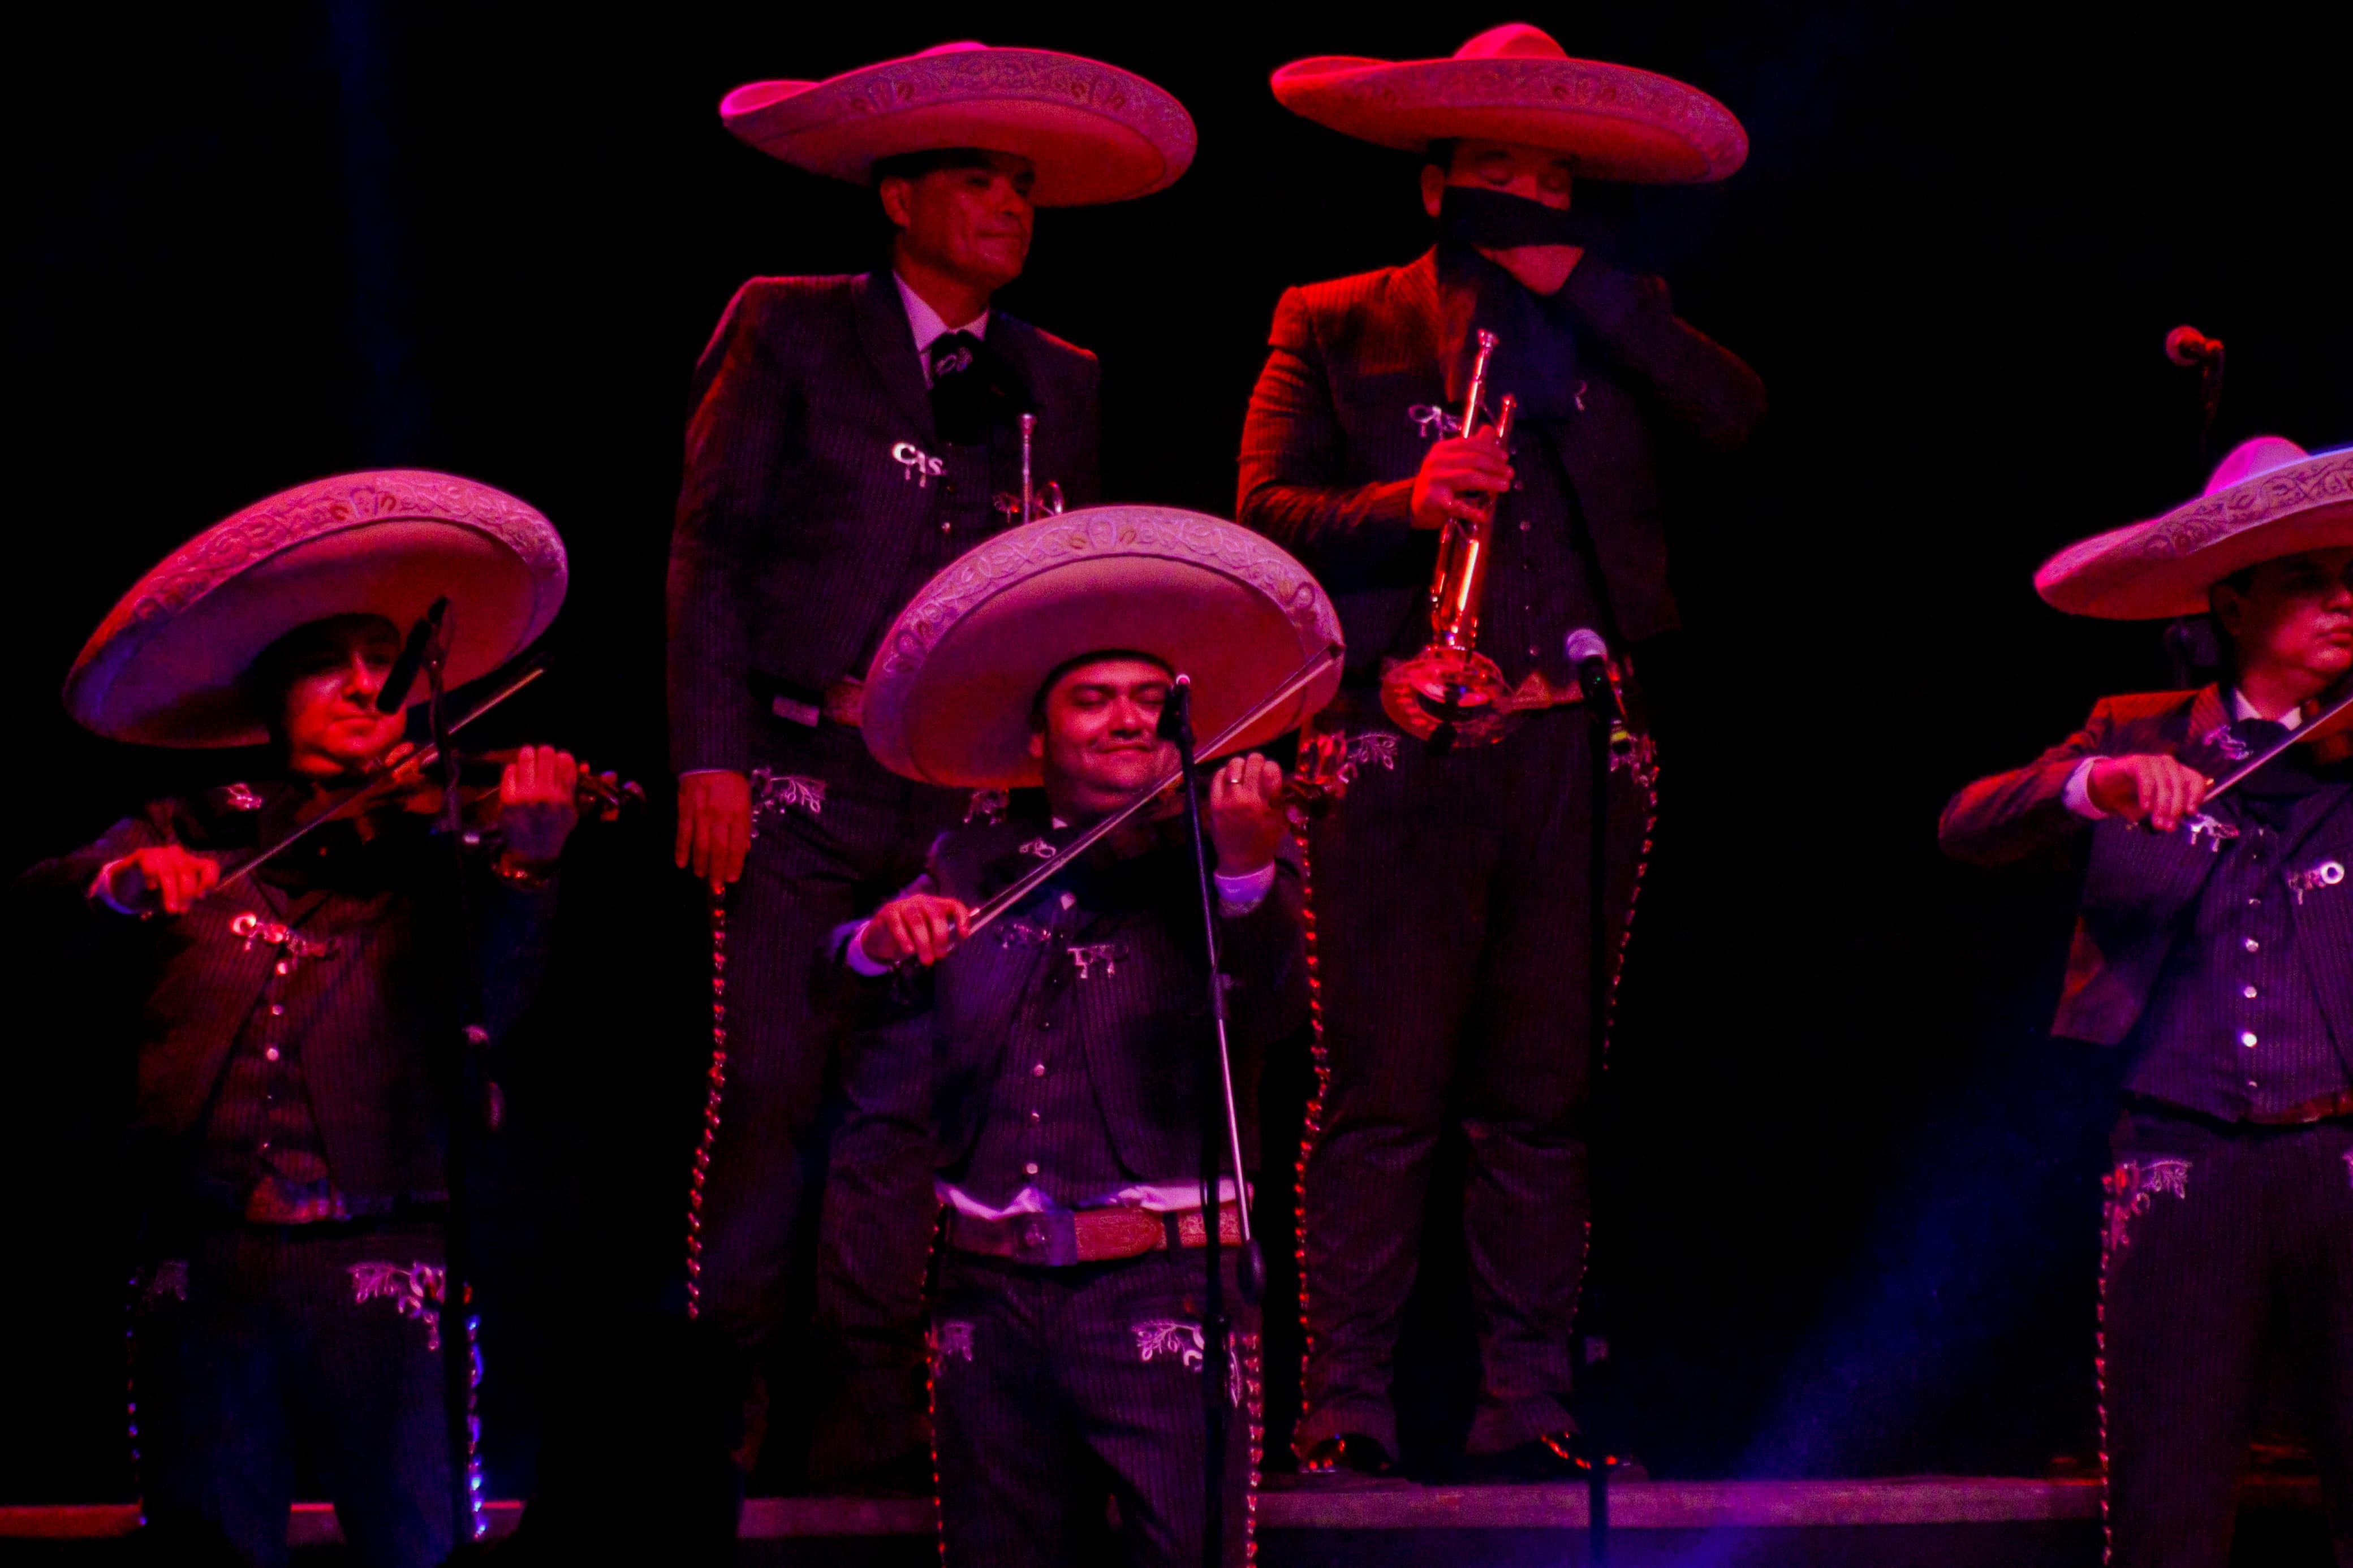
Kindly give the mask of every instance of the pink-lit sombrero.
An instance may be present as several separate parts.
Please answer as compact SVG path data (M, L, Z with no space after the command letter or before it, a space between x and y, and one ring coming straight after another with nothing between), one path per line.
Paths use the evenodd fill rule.
M2311 455L2281 437L2261 437L2240 445L2215 468L2200 498L2148 521L2113 530L2073 544L2049 559L2036 573L2036 589L2052 605L2073 614L2113 619L2162 618L2204 612L2211 585L2252 564L2311 550L2353 545L2353 447Z
M1341 643L1339 619L1324 590L1296 560L1261 535L1205 514L1155 506L1101 506L1040 521L992 538L938 574L901 614L880 647L865 682L861 725L870 751L893 773L957 788L1012 788L1040 783L1039 767L1029 752L1032 703L1050 673L1076 658L1110 649L1148 653L1193 680L1194 726L1204 746L1322 651ZM1337 661L1317 681L1223 749L1237 752L1265 744L1302 724L1332 699L1341 679Z
M1041 207L1096 205L1145 195L1173 184L1193 161L1198 137L1191 117L1172 95L1139 76L1092 59L1056 52L959 42L818 80L776 80L750 83L727 93L719 110L727 128L741 140L786 163L821 174L863 184L878 159L913 153L968 148L1021 155L1036 169L1031 199Z
M121 599L85 646L68 676L63 699L75 720L103 736L165 747L216 747L261 743L269 736L264 720L251 706L244 680L256 658L284 634L314 620L346 614L379 614L405 632L441 595L450 596L448 681L455 685L496 670L547 629L564 599L568 573L563 543L545 516L511 495L466 479L420 469L342 475L290 489L248 507L196 536L146 575Z
M1746 133L1731 112L1708 94L1664 76L1615 64L1571 58L1549 35L1526 24L1509 24L1481 33L1449 58L1395 62L1355 57L1314 57L1284 65L1271 78L1273 94L1290 110L1347 135L1387 147L1415 151L1446 139L1492 140L1535 146L1574 156L1578 173L1592 178L1650 184L1693 184L1725 179L1745 162Z

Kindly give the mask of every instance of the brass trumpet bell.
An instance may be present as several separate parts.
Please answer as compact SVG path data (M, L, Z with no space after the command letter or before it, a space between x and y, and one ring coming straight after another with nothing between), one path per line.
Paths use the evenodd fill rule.
M1386 714L1405 732L1428 741L1488 743L1500 740L1517 721L1518 713L1503 706L1510 689L1494 659L1474 651L1451 647L1433 642L1410 658L1393 664L1382 673L1381 699Z

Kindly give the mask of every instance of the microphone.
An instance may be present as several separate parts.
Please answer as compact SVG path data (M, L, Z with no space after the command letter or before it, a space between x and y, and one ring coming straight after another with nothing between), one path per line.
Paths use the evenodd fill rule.
M2224 346L2221 341L2205 335L2192 325L2183 324L2171 330L2165 338L2164 351L2170 363L2181 367L2219 367L2224 358Z
M1171 684L1155 726L1155 739L1188 746L1192 743L1191 721L1189 709L1190 683L1188 675L1177 675Z
M449 603L448 596L438 597L412 627L374 703L378 713L390 714L401 711L425 660L430 645L438 637Z
M1608 669L1608 647L1604 638L1590 627L1579 627L1567 635L1564 651L1576 670L1582 692L1592 712L1616 714L1616 701Z

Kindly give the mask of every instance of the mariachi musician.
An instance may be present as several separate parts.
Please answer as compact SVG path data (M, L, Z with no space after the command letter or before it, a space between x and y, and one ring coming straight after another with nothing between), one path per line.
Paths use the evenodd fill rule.
M1020 787L1007 818L946 832L914 886L839 936L842 965L868 977L869 1001L925 1048L945 1244L931 1327L942 1549L948 1568L1098 1562L1107 1505L1115 1501L1123 1562L1170 1565L1246 1562L1258 1435L1258 1312L1235 1277L1244 1193L1224 1157L1208 1194L1203 1132L1228 1151L1205 965L1204 892L1182 816L1147 812L1082 850L1071 839L1153 791L1176 757L1160 727L1175 675L1186 674L1203 746L1338 641L1333 607L1294 560L1231 524L1171 509L1105 506L994 540L912 603L878 656L868 688L868 742L893 772L950 787ZM1337 685L1336 660L1306 691L1237 734L1208 770L1204 823L1232 1045L1229 1070L1244 1163L1254 1160L1257 1084L1264 1051L1305 1023L1307 994L1296 869L1277 858L1286 835L1281 771L1252 749L1287 732ZM1218 1536L1205 1525L1211 1442L1222 1443ZM1222 1307L1211 1305L1204 1252L1214 1230L1221 1246ZM993 925L973 929L974 911L1034 871ZM1205 1396L1219 1409L1218 1439L1205 1425Z
M983 805L965 793L911 784L877 767L859 737L860 676L892 616L935 573L1055 487L1075 507L1096 500L1098 366L1094 356L994 309L993 295L1022 272L1036 209L1128 200L1169 185L1190 163L1196 133L1181 104L1138 76L1071 55L961 43L815 81L759 81L729 93L720 110L731 132L796 167L871 186L890 229L887 261L861 276L754 279L737 291L697 368L670 564L669 716L681 793L676 858L726 898L724 1020L690 1215L688 1310L720 1331L747 1389L784 1314L805 1146L837 1039L810 1000L810 974L826 933L914 875L933 837ZM834 1386L812 1453L814 1479L882 1490L928 1487L920 1296L934 1215L925 1156L888 1101L895 1075L851 1058L819 1226L816 1315ZM748 1419L737 1459L748 1473L757 1453L758 1422Z
M2036 575L2042 596L2063 611L2111 619L2210 616L2224 653L2223 679L2200 689L2110 697L2095 704L2083 730L2024 767L1970 784L1945 809L1939 837L1955 858L1996 866L2069 845L2086 852L2081 909L2054 1034L2118 1048L2125 1097L2105 1186L2101 1374L2111 1560L2126 1568L2220 1568L2230 1557L2239 1487L2273 1343L2290 1357L2340 1551L2353 1513L2353 769L2341 728L2317 723L2316 703L2346 692L2353 655L2353 448L2311 455L2281 437L2259 437L2228 455L2198 500L2063 550ZM2317 739L2262 757L2308 725ZM2217 782L2261 763L2225 795Z
M1302 1203L1308 1353L1297 1448L1310 1475L1385 1472L1397 1450L1390 1368L1415 1271L1432 1157L1449 1117L1469 1135L1464 1210L1483 1380L1469 1444L1480 1473L1539 1479L1568 1472L1568 1344L1585 1251L1586 1141L1596 952L1614 973L1649 816L1647 747L1628 745L1605 804L1593 792L1589 726L1567 635L1585 628L1619 650L1672 627L1658 470L1675 435L1720 452L1741 446L1764 411L1764 390L1748 367L1674 315L1662 281L1614 265L1571 202L1577 181L1694 182L1724 178L1744 161L1746 139L1727 110L1693 88L1629 68L1569 58L1544 32L1514 24L1480 35L1446 60L1302 59L1274 73L1275 95L1295 112L1357 138L1422 155L1422 200L1438 226L1437 247L1411 263L1285 292L1241 438L1240 521L1287 544L1332 590L1348 633L1349 684L1317 722L1303 767L1352 781L1345 801L1309 831L1322 992L1324 1090L1312 1112ZM1439 643L1430 616L1434 560L1443 531L1482 530L1485 594ZM1516 415L1508 448L1493 429L1507 394ZM1609 845L1597 856L1589 825L1606 803ZM1482 405L1464 408L1475 366L1485 371Z
M493 1044L529 1003L544 963L558 857L578 816L579 767L556 749L525 746L503 770L461 914L448 846L428 839L429 815L399 806L322 825L273 858L254 858L382 772L407 723L377 701L409 628L437 596L447 595L448 678L462 682L501 667L548 626L565 595L565 555L546 519L510 495L448 475L394 470L320 480L268 499L201 534L132 587L80 653L65 689L73 717L101 735L151 746L267 748L267 762L243 780L154 802L83 848L29 870L16 888L138 998L132 1134L143 1215L134 1300L133 1436L149 1529L170 1560L285 1563L298 1463L314 1463L354 1550L368 1563L430 1568L452 1550L457 1513L445 1358L469 1354L466 1319L444 1301L452 1066L459 1027L479 1023Z

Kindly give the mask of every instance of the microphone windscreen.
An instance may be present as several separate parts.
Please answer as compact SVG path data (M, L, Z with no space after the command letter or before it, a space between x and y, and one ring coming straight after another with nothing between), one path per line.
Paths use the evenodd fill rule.
M2202 363L2213 356L2221 345L2191 325L2182 324L2171 330L2165 339L2165 352L2169 361L2178 366L2189 367Z
M1566 656L1572 665L1580 665L1588 659L1608 658L1608 647L1605 639L1591 627L1580 627L1568 634L1565 647Z

